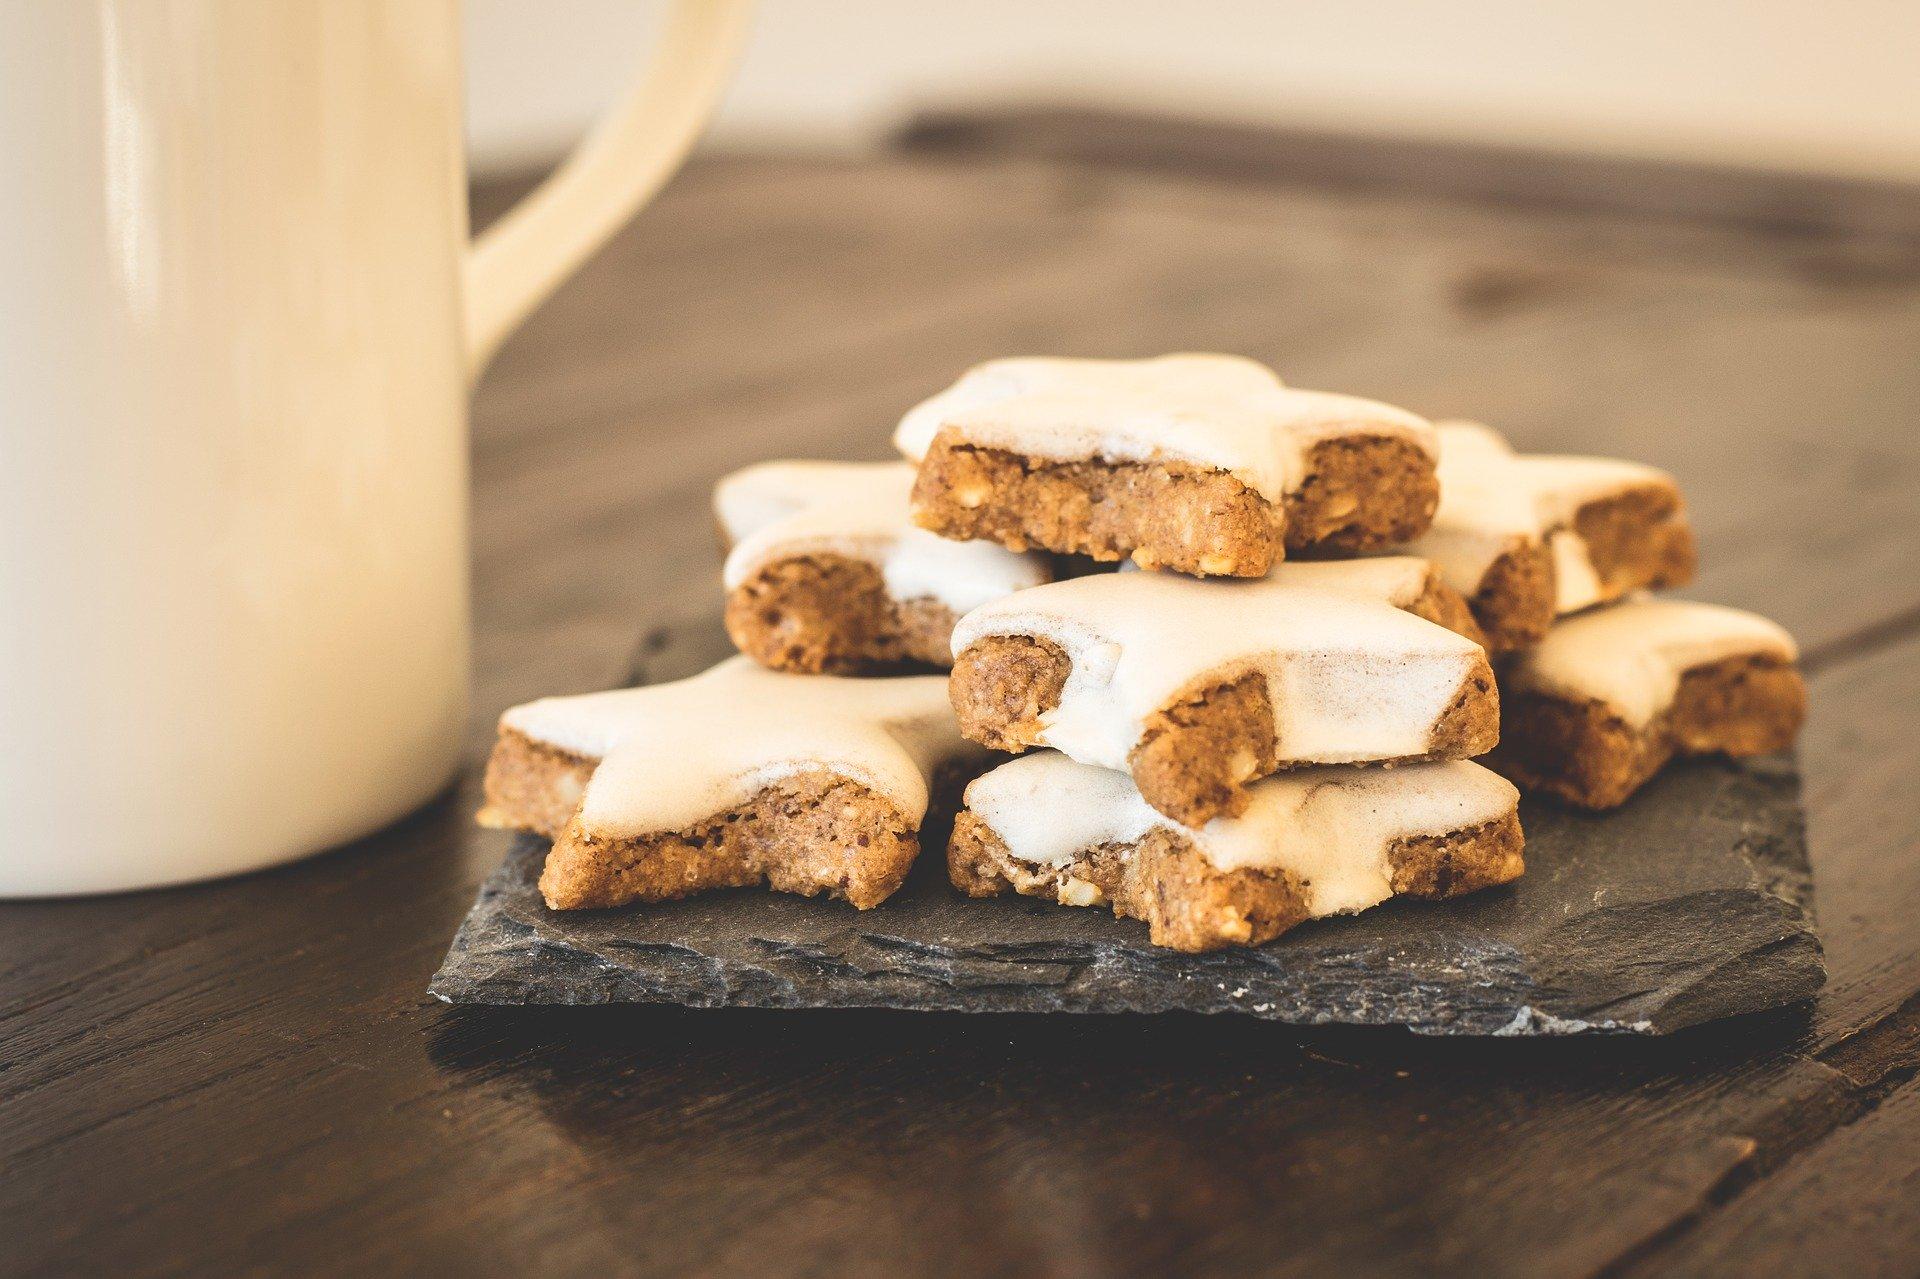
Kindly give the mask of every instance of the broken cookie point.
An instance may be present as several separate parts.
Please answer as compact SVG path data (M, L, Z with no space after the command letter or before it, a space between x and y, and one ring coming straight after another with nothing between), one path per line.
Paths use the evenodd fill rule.
M911 506L913 468L903 463L862 464L786 461L759 464L726 476L715 489L714 511L731 546L724 572L727 630L740 650L775 670L863 674L913 662L944 666L951 663L950 635L956 618L981 603L1051 579L1051 566L1042 558L983 543L958 543L930 535L917 525Z

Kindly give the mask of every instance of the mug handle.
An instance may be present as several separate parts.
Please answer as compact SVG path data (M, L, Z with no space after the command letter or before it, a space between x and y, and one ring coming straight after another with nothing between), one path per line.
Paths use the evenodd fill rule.
M469 384L475 383L510 332L616 231L678 169L718 101L749 30L753 0L676 0L668 15L663 35L644 73L547 180L474 241L466 253L464 319Z

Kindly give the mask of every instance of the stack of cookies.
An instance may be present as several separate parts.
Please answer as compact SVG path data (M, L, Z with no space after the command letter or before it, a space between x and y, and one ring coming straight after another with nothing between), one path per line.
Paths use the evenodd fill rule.
M1602 459L1516 455L1487 427L1428 421L1372 400L1290 388L1257 362L1214 354L1131 361L1013 359L982 365L906 415L894 436L905 463L772 462L729 475L714 496L727 554L725 626L743 655L680 683L539 701L507 711L490 765L483 822L552 838L540 886L551 909L609 907L752 883L877 906L904 881L930 808L956 810L946 857L952 885L973 897L1012 891L1144 919L1154 943L1190 951L1267 941L1306 919L1361 910L1399 894L1443 898L1511 881L1524 869L1515 782L1595 809L1620 803L1676 753L1776 751L1792 740L1805 703L1790 639L1770 622L1725 608L1640 597L1691 577L1694 544L1677 487L1661 471Z

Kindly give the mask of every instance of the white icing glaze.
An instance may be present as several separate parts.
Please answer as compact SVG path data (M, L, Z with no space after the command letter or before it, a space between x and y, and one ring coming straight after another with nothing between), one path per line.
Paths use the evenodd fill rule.
M1054 460L1151 461L1173 458L1227 471L1274 502L1301 484L1306 450L1323 439L1353 434L1378 434L1410 439L1432 454L1436 448L1430 423L1405 410L1357 397L1291 389L1263 365L1240 357L1214 354L1177 354L1142 360L1105 360L1028 357L993 361L970 370L955 385L908 411L895 432L895 444L906 457L920 461L941 429L952 428L969 442Z
M1337 591L1362 595L1401 608L1416 602L1425 591L1431 569L1428 561L1411 555L1385 555L1360 559L1317 561L1284 561L1274 566L1265 580L1284 586Z
M1745 656L1769 656L1791 661L1798 656L1793 639L1782 627L1758 615L1722 606L1679 600L1634 599L1559 620L1540 644L1517 655L1501 676L1502 687L1517 691L1535 691L1596 700L1609 706L1631 726L1643 727L1672 705L1686 671L1726 659Z
M1217 869L1229 872L1245 868L1287 871L1303 884L1313 916L1363 910L1392 896L1389 851L1397 839L1445 834L1500 819L1514 812L1519 796L1511 784L1483 767L1464 761L1416 764L1384 769L1333 767L1303 769L1263 779L1249 788L1250 805L1240 817L1215 819L1196 832L1152 810L1125 775L1073 761L1056 752L1036 752L1004 764L969 784L965 803L1021 861L1057 867L1098 844L1136 842L1155 828L1166 828L1188 839Z
M1602 602L1607 594L1585 539L1571 527L1561 527L1547 534L1546 543L1554 574L1554 609L1556 616L1570 614Z
M589 835L627 837L681 829L745 801L772 781L820 768L872 787L917 822L927 810L929 771L943 759L978 750L961 739L942 675L860 679L772 672L739 655L685 681L541 700L510 708L500 725L547 745L599 761L582 801L578 819Z
M1656 468L1620 460L1593 457L1516 454L1498 433L1475 422L1438 423L1440 500L1431 529L1403 549L1432 561L1447 584L1471 598L1494 563L1508 549L1546 543L1555 565L1556 612L1566 613L1598 603L1603 593L1585 542L1570 526L1581 506L1642 485L1672 485L1671 477Z
M838 554L879 566L890 596L900 601L932 597L958 615L1002 595L1049 580L1050 573L1043 556L1019 554L984 541L948 541L913 525L908 514L915 469L908 463L845 463L783 460L751 466L725 477L714 490L715 513L732 546L722 574L727 589L734 589L771 562L811 554Z
M987 636L1015 635L1045 638L1062 647L1073 663L1058 706L1044 718L1042 741L1083 762L1123 771L1150 714L1201 678L1228 678L1252 669L1266 675L1275 711L1279 753L1282 761L1359 762L1415 755L1425 751L1433 727L1484 655L1474 642L1361 593L1287 585L1286 575L1253 581L1208 581L1172 574L1139 572L1096 575L1043 586L988 604L964 617L954 631L954 653Z
M1284 561L1273 566L1264 580L1280 585L1357 594L1403 608L1417 601L1425 591L1432 570L1428 561L1411 555L1380 555L1356 559L1315 561ZM1130 561L1121 561L1116 571L1122 573L1147 571Z

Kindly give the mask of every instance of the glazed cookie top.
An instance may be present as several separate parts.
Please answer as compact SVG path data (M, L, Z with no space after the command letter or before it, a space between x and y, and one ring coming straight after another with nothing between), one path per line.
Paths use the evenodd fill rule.
M1288 575L1250 581L1214 582L1151 571L1090 576L1038 587L984 606L961 619L952 639L955 655L988 636L1044 637L1064 650L1072 664L1057 707L1044 717L1042 741L1084 762L1124 770L1154 711L1201 683L1258 670L1269 680L1281 758L1333 763L1370 761L1421 754L1464 681L1485 662L1480 645L1364 593L1288 584Z
M1431 567L1427 560L1411 555L1385 555L1358 559L1316 561L1290 560L1275 565L1265 580L1282 586L1332 590L1362 595L1401 608L1418 600L1425 590Z
M716 516L731 546L722 574L726 589L735 589L771 562L811 554L837 554L876 565L894 599L933 598L958 615L1006 594L1050 580L1048 562L1038 554L1013 552L984 541L950 541L911 524L909 509L915 469L908 463L848 463L813 461L777 461L750 466L722 478L713 493Z
M535 701L508 709L500 726L565 752L600 760L583 797L578 819L588 834L624 838L684 828L745 801L769 784L800 773L823 770L858 781L890 799L902 813L918 822L926 812L930 771L941 760L979 751L961 739L942 675L856 679L773 672L737 655L697 676L671 683Z
M1075 762L1055 751L1022 755L970 783L965 802L1019 860L1057 867L1094 846L1135 843L1157 827L1177 832L1223 872L1245 869L1286 870L1303 886L1313 916L1361 910L1392 897L1390 854L1396 840L1461 831L1505 818L1515 811L1519 794L1509 782L1479 765L1464 761L1413 764L1390 769L1306 768L1265 778L1249 787L1250 805L1241 816L1216 818L1197 831L1178 825L1149 806L1125 774Z
M1498 432L1477 423L1451 421L1438 424L1440 499L1432 528L1404 549L1433 561L1446 583L1470 598L1500 555L1519 544L1545 543L1555 566L1556 612L1565 613L1590 606L1602 599L1602 586L1583 539L1571 527L1575 514L1588 503L1648 485L1675 487L1671 476L1656 468L1622 460L1582 456L1517 454Z
M1433 567L1429 561L1412 555L1381 555L1341 560L1290 560L1273 565L1264 581L1285 586L1337 591L1379 600L1401 609L1417 601L1424 593ZM1130 561L1122 561L1116 573L1146 572Z
M1798 651L1790 635L1776 624L1756 614L1721 606L1682 600L1633 599L1558 621L1540 645L1517 654L1500 678L1503 689L1544 692L1601 702L1634 727L1643 727L1672 705L1686 671L1727 659L1752 656L1794 661Z
M1357 397L1287 388L1267 367L1240 357L1216 354L1175 354L1140 361L1029 357L997 360L974 367L949 388L906 413L894 436L895 444L907 458L921 460L940 431L953 430L968 443L1059 461L1096 460L1135 462L1178 460L1226 471L1275 503L1302 483L1306 450L1326 438L1388 435L1411 440L1431 454L1436 448L1430 423L1405 410Z

